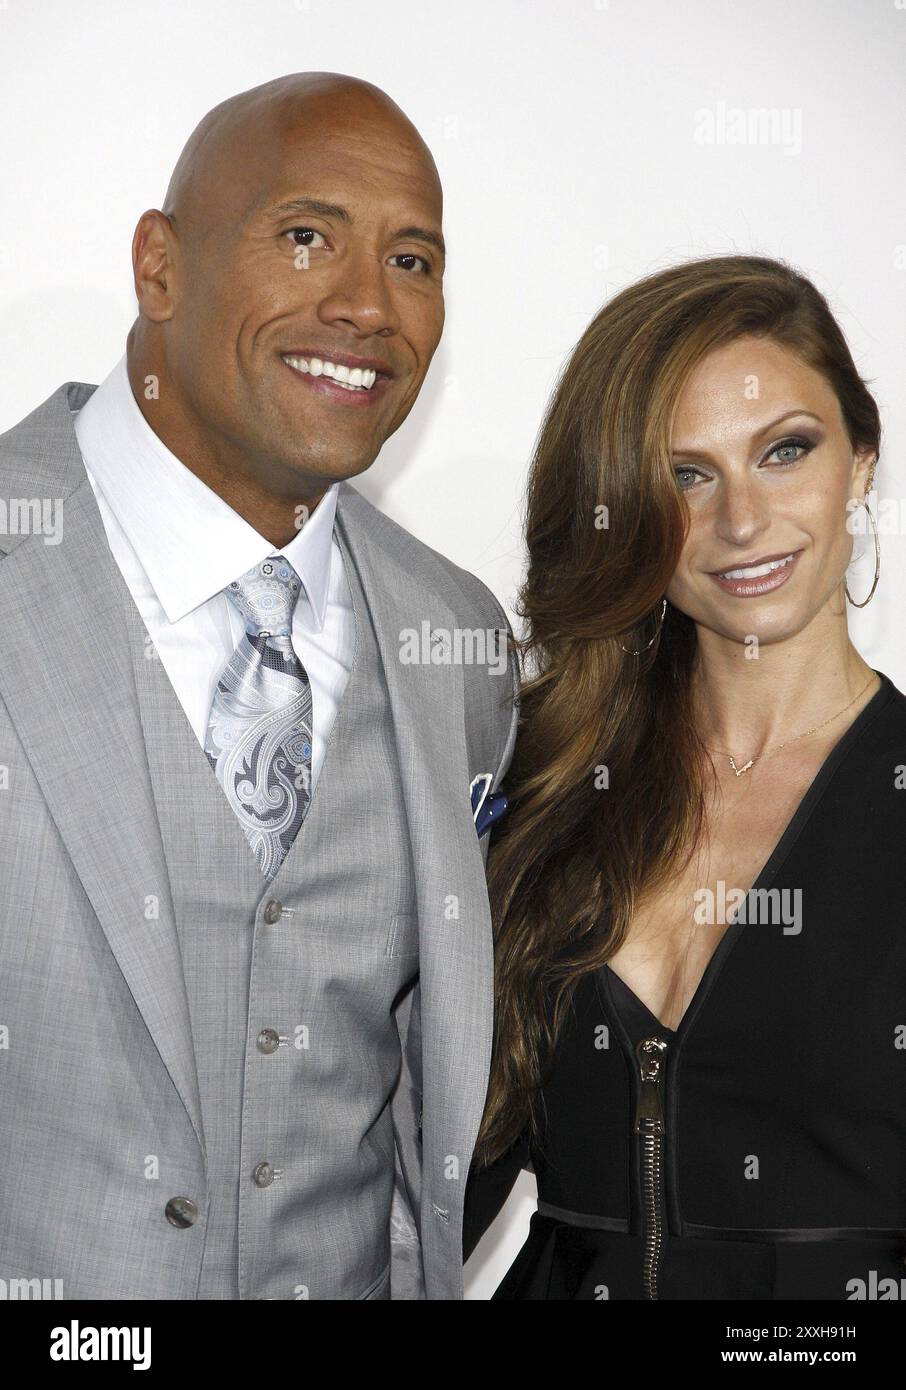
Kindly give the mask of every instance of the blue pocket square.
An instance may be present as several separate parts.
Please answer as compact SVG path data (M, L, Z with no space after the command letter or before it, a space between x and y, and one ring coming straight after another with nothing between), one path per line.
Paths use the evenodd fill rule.
M494 775L490 773L485 773L475 776L470 785L470 794L473 817L479 839L488 832L492 824L500 820L508 809L508 798L502 794L487 795Z

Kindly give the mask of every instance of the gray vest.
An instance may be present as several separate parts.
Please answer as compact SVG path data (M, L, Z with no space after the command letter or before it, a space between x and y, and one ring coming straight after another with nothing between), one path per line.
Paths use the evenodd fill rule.
M418 969L417 917L409 834L384 671L360 575L336 525L355 614L355 656L305 821L274 880L267 884L135 611L132 643L138 700L173 902L159 905L176 917L191 1016L206 1150L207 1192L188 1192L207 1227L198 1299L389 1298L389 1223L394 1171L394 1142L389 1101L400 1070L399 1036L392 1010L397 996ZM198 864L217 865L216 890L201 889ZM166 1152L160 1156L162 1186L166 1184Z

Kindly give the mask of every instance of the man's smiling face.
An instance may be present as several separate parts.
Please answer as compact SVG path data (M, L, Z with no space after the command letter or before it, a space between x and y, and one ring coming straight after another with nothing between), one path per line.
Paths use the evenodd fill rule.
M171 185L167 311L163 315L166 390L176 397L189 434L207 438L224 473L241 456L259 479L268 476L276 491L289 491L298 479L331 481L361 474L410 412L438 343L444 322L442 196L433 160L413 128L390 102L378 100L371 88L326 88L293 100L254 107L219 131L214 156L204 142ZM162 400L161 420L171 420L173 410Z

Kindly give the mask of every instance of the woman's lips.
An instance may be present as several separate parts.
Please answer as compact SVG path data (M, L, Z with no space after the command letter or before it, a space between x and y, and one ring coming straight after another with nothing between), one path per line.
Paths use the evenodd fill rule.
M725 573L712 572L710 576L724 592L739 597L755 597L773 591L787 582L796 566L801 551L790 552L789 557L778 557L779 562L771 561L775 566L769 573L757 577L741 578L728 578ZM748 566L734 566L730 573L740 569L761 568L755 564Z

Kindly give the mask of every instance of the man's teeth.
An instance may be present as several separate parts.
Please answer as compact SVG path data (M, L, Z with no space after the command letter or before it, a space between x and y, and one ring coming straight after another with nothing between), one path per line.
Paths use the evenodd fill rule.
M377 372L372 369L352 368L314 357L310 359L284 354L283 360L299 372L316 376L324 375L333 379L334 383L350 390L370 390L376 380Z
M762 565L720 572L721 577L728 579L753 579L765 576L775 570L788 564L792 561L793 555L791 554L781 559L768 562Z

